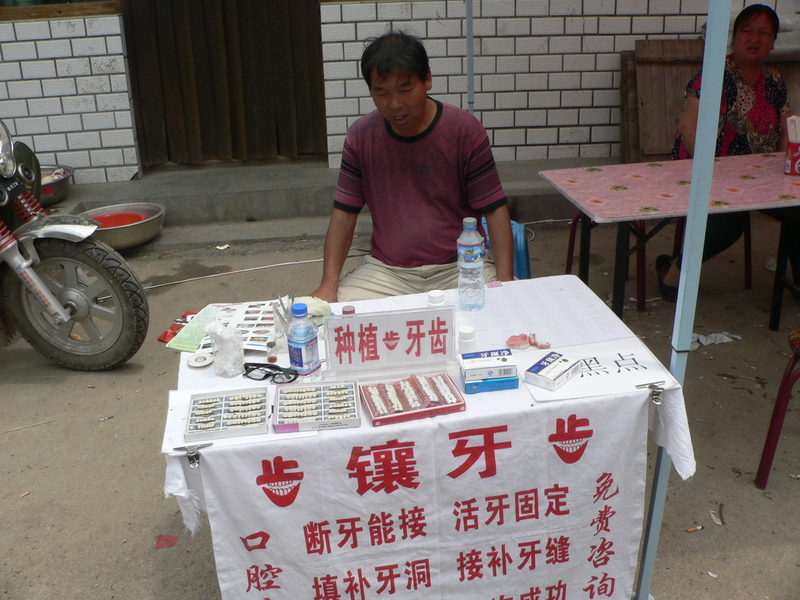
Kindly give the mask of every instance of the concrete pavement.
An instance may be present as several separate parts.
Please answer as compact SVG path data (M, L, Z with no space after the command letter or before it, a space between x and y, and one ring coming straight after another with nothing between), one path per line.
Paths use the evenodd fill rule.
M272 298L288 292L306 293L319 283L321 247L337 173L318 163L164 171L131 183L77 186L58 210L66 212L111 203L154 200L168 206L167 227L155 241L128 253L129 263L149 289L152 329L140 353L121 369L107 373L73 373L52 365L21 341L2 353L0 427L0 545L14 550L0 556L0 598L11 600L139 598L158 600L219 600L209 526L192 537L183 527L174 499L163 499L164 464L159 452L168 392L176 386L176 355L155 339L182 312L213 302ZM709 263L702 276L695 332L727 331L742 337L740 341L701 348L691 354L684 387L698 468L692 481L671 480L652 590L655 599L693 599L795 598L800 581L798 493L800 413L792 403L766 492L756 489L752 481L787 352L786 333L800 322L800 307L791 297L786 300L780 333L767 330L772 275L762 267L773 254L778 230L773 219L753 215L754 287L746 292L741 285L741 245L736 245ZM564 200L535 194L538 170L574 166L547 160L545 164L499 163L508 197L522 199L516 219L524 222L571 217L574 211ZM674 304L651 300L645 314L626 308L625 322L664 363L668 363ZM533 277L563 273L567 225L532 225L535 238L529 243ZM590 286L602 298L610 292L613 263L614 226L599 226L593 234ZM671 228L649 245L650 259L671 247ZM178 537L175 547L155 550L155 542L162 533ZM251 221L243 204L278 216ZM655 274L648 270L648 298L658 296ZM293 214L291 203L306 199L304 214ZM360 236L370 232L367 215L358 229ZM724 525L715 525L709 511L724 516ZM742 376L738 379L719 377L720 371ZM227 243L233 247L223 252L214 248Z
M0 355L0 547L10 550L0 554L0 599L5 600L108 600L116 598L151 600L220 600L208 523L194 537L185 530L174 498L163 498L164 460L160 453L169 390L177 385L177 354L156 339L185 310L198 310L210 302L268 299L292 292L303 294L317 287L321 271L321 242L310 241L238 245L221 252L212 247L134 253L127 260L149 290L151 330L140 352L122 368L106 373L71 372L53 365L20 340ZM775 248L776 221L756 214L753 223L754 289L743 290L740 243L710 262L702 277L695 332L727 331L743 338L738 341L701 348L691 353L684 387L698 470L691 482L672 476L651 594L658 600L796 599L800 578L798 493L800 412L792 401L766 492L757 489L752 483L780 377L787 360L787 331L800 322L800 304L787 297L780 333L767 330L772 274L762 268ZM627 308L624 321L666 365L675 304L651 300L646 314ZM568 225L531 225L535 238L529 243L533 276L563 274ZM603 299L611 290L615 227L601 224L594 230L589 285ZM670 229L652 241L651 258L671 247ZM156 549L155 541L165 534L178 538L174 547ZM654 272L648 271L648 298L658 295ZM709 514L713 509L726 524L716 525ZM719 371L743 376L736 380L719 376Z

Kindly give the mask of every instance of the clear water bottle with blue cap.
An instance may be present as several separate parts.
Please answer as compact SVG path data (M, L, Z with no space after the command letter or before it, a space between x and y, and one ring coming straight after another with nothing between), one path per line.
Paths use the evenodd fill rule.
M320 368L317 325L308 317L307 305L303 303L295 303L292 307L292 318L286 329L286 334L291 368L296 369L301 376L310 376L319 372Z
M475 311L482 309L485 304L485 282L483 273L485 253L485 246L484 239L477 229L477 219L473 217L465 217L463 221L463 230L457 241L459 275L458 280L459 303L462 310Z

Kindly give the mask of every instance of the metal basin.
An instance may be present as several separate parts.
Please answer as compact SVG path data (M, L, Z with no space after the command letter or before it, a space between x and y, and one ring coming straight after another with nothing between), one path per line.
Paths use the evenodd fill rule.
M54 165L46 166L44 165L40 167L41 173L41 197L39 201L43 207L50 207L60 202L66 198L71 184L71 180L74 170L70 167L62 165Z
M93 237L107 244L116 250L130 248L144 243L154 238L162 229L165 216L165 206L151 203L127 203L88 210L81 214L99 223L98 229L94 232Z

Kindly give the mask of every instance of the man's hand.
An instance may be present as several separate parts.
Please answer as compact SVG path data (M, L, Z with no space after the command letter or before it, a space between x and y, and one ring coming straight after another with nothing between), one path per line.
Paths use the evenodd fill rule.
M321 286L309 294L310 296L324 300L330 303L337 302L337 291L338 285L335 289L330 289L330 286L325 286L321 285Z

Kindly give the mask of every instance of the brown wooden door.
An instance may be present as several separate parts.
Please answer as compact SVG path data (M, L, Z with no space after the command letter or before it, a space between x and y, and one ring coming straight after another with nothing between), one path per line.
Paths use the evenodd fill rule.
M326 153L324 86L318 0L123 0L122 4L136 127L142 163L146 167L170 162L196 164L208 161L255 160Z
M684 92L688 83L702 68L704 41L699 39L661 40L636 40L635 45L636 80L638 100L639 138L641 152L641 160L655 160L669 158L673 148L677 126L685 104Z

